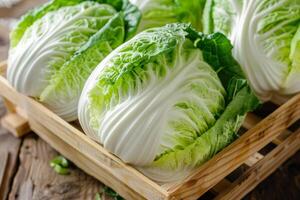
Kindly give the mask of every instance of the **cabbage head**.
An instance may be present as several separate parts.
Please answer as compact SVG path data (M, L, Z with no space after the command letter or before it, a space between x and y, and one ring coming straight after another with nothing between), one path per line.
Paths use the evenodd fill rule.
M140 33L110 53L96 68L88 79L81 95L78 108L79 120L86 134L102 144L106 149L119 157L124 161L133 165L154 180L161 182L175 181L186 176L189 171L203 163L229 144L238 136L237 132L242 123L246 113L256 108L259 102L249 87L245 78L239 66L231 54L232 47L229 41L224 35L217 33L206 35L199 33L186 24L175 23L162 27L149 29Z
M206 0L129 0L141 10L142 16L138 31L139 32L149 28L155 27L159 27L165 25L169 23L180 22L191 23L193 27L197 29L198 31L202 31L202 15Z
M77 0L54 0L38 8L31 11L23 17L11 33L11 47L9 53L7 77L9 82L21 93L34 97L39 100L64 119L71 121L77 119L77 106L80 94L84 84L90 73L105 56L122 43L133 35L137 28L140 16L138 9L126 1L94 0L95 1Z
M205 8L203 21L205 33L212 33L218 31L223 33L231 39L234 47L233 52L234 56L240 63L254 90L262 99L266 100L270 99L273 95L290 95L300 91L300 0L207 0Z

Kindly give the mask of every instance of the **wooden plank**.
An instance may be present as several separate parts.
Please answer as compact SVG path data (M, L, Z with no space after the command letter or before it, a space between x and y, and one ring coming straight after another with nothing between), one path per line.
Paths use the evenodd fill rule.
M260 122L262 119L252 113L248 113L244 123L243 122L243 127L249 130L250 129ZM272 141L274 144L278 145L292 133L292 132L288 130L284 130L279 136Z
M53 149L43 140L35 135L31 134L24 139L20 152L20 163L9 194L9 199L49 199L54 199L58 200L67 199L89 199L94 200L95 196L95 193L100 192L103 186L104 185L84 173L76 167L70 167L70 174L65 176L57 174L49 165L50 160L57 155L57 152Z
M290 157L300 149L300 129L290 136L284 141L269 153L261 160L255 164L252 168L249 169L230 186L223 192L218 195L216 199L228 200L233 199L240 199L246 195L246 194L252 190L261 182L272 173Z
M259 161L265 157L261 154L257 152L256 153L246 160L245 164L250 167L251 167L257 163Z
M4 171L4 173L1 184L0 191L0 199L6 199L9 191L10 190L10 186L13 180L17 165L19 146L20 148L21 141L18 139L14 137L9 133L6 131L2 133L4 134L0 134L0 144L1 158L4 154L8 155L6 167Z
M276 138L280 133L300 117L300 95L297 95L279 108L263 120L253 128L248 131L237 140L230 145L199 168L194 171L182 184L175 185L169 189L172 198L184 198L195 199L213 187L217 183L239 166L249 158L253 154Z
M104 171L99 167L97 163L90 159L89 159L83 154L62 140L38 122L30 119L30 124L32 125L32 129L36 132L48 143L62 154L72 161L75 164L87 173L95 177L99 180L101 180L104 184L109 186L113 188L114 190L127 199L144 199L138 193L127 187L127 185L123 183L112 175L109 171Z
M0 190L0 199L7 199L8 191L9 193L11 183L13 179L17 164L18 154L21 141L18 139L12 136L7 130L3 129L0 124L0 155L1 157L5 155L7 155L7 161L6 166L2 180ZM5 113L5 108L0 98L0 117L2 117Z

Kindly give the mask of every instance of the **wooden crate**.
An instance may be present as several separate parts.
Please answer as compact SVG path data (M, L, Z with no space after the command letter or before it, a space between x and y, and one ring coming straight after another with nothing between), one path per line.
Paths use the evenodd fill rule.
M2 124L17 136L20 136L32 130L58 151L87 173L93 176L105 184L112 188L126 199L196 199L208 191L213 193L216 199L240 199L250 191L269 175L300 148L300 129L293 132L287 129L300 118L300 94L290 99L266 117L262 119L251 113L247 116L243 128L246 130L238 139L207 162L192 172L184 181L170 184L160 185L146 177L141 173L132 167L124 163L118 158L107 151L100 145L89 138L83 133L77 122L71 124L63 120L37 101L21 94L11 87L4 76L6 69L6 63L0 64L0 95L4 98L8 111L7 115L2 120ZM263 155L259 151L271 143L277 145ZM229 177L240 171L241 166L244 170L233 180ZM281 104L286 101L282 99L276 99L274 103Z

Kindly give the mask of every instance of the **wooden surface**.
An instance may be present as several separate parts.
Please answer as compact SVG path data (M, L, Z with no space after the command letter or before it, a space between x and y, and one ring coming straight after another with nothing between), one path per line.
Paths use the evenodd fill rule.
M74 166L71 175L67 176L62 176L53 172L49 165L49 160L57 153L47 144L43 140L32 134L21 139L16 139L0 127L0 154L1 158L7 156L6 164L2 165L2 162L0 158L0 166L6 166L4 172L4 178L0 188L0 198L7 197L11 199L94 199L97 192L101 192L103 185L80 170ZM262 183L252 192L244 199L300 199L300 152L298 152ZM0 17L6 16L11 17L18 17L25 10L39 1L24 0L17 8L6 10L0 9ZM7 31L0 26L0 59L6 57L8 42ZM1 107L0 112L4 112L3 106ZM13 20L6 18L6 22Z
M16 172L9 196L10 199L94 199L96 193L101 191L101 184L94 179L88 176L78 169L72 167L71 174L65 176L59 175L49 166L49 162L57 153L46 143L35 135L31 134L24 139L19 155L19 165L17 173Z
M0 155L2 159L7 156L6 164L0 166L5 168L0 170L1 171L3 171L3 176L2 181L0 185L0 199L5 199L5 198L9 192L11 182L14 177L14 174L16 170L18 163L17 164L18 158L18 154L21 143L21 140L16 138L6 130L4 130L0 125ZM4 103L0 100L0 116L3 116L5 112Z

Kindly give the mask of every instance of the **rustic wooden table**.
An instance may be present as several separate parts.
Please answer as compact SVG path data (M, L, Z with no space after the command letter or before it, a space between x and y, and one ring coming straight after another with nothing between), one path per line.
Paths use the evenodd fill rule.
M15 138L7 131L0 126L0 199L20 199L24 200L35 199L95 199L97 193L102 194L102 199L113 199L102 192L104 187L103 184L83 172L75 166L71 166L71 173L65 176L60 175L53 171L48 162L58 153L40 138L36 134L32 133L20 139ZM244 198L246 199L300 199L300 152L298 152L253 191ZM0 8L0 60L7 59L7 54L9 42L8 36L9 28L15 21L20 16L29 9L47 0L24 0L12 8ZM0 118L5 113L5 109L0 99Z

